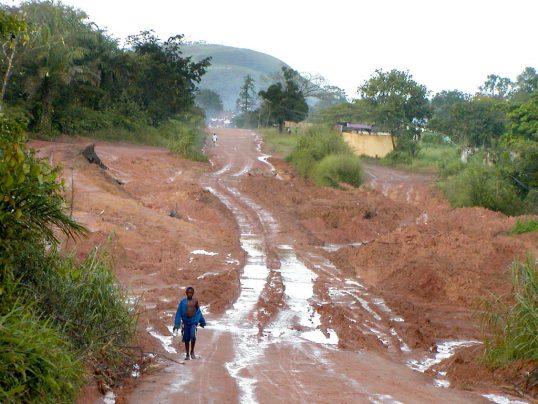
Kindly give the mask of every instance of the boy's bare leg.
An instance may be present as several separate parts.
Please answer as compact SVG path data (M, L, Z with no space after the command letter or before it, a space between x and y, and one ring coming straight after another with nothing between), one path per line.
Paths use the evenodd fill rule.
M185 349L186 355L185 359L188 359L189 357L189 347L190 343L189 342L185 342Z
M193 341L192 340L191 345L190 355L192 359L196 359L194 351L195 343L195 341Z

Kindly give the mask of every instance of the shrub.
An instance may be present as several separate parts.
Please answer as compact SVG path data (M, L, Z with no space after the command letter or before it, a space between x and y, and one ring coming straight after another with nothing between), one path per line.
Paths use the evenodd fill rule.
M312 168L325 157L332 154L341 155L352 154L351 150L338 132L321 127L315 127L306 129L299 139L296 147L293 151L286 159L293 164L299 173L303 176L308 177Z
M110 262L105 251L95 248L80 265L76 265L72 258L62 258L55 254L48 261L55 261L55 265L47 265L31 285L32 298L36 299L43 318L50 318L70 340L74 348L83 359L85 363L94 369L96 377L105 378L109 386L132 366L130 348L136 331L137 313L127 303L127 296L119 287L112 273Z
M483 302L482 327L488 334L485 338L485 361L491 365L498 366L517 359L527 359L538 360L538 262L529 255L525 263L516 261L512 264L513 297L515 302L512 306L506 305L498 296L494 296L490 299Z
M515 225L512 229L510 233L513 234L522 234L530 232L538 231L538 221L536 220L520 221L518 220Z
M77 360L71 345L49 322L43 321L32 315L28 307L18 301L6 312L0 315L0 402L47 402L54 403L61 402L69 403L74 402L79 388L83 380L83 371L81 363Z
M343 182L358 187L363 183L363 171L360 159L356 156L348 154L342 155L331 154L323 158L313 169L312 176L317 186L324 186L339 187L339 184Z
M523 206L515 188L509 180L502 176L497 168L485 166L479 163L469 163L464 170L455 175L451 176L445 181L440 183L441 188L444 192L447 198L454 207L466 207L479 206L487 208L491 210L503 212L508 215L514 215L522 212Z

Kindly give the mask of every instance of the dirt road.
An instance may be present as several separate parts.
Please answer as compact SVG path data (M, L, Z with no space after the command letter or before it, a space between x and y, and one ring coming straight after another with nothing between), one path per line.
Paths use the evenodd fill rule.
M73 215L92 230L91 237L77 245L79 257L112 234L110 246L119 280L141 306L140 343L146 351L158 354L144 375L133 379L127 388L116 391L120 400L134 403L199 402L429 402L485 402L484 394L496 393L492 382L472 384L468 376L456 384L474 392L446 388L453 379L442 362L462 346L478 347L479 329L471 315L469 295L506 288L507 265L515 254L535 244L535 239L500 237L499 229L508 229L514 220L483 210L462 210L457 216L485 221L480 231L475 231L465 219L461 224L443 201L431 195L431 179L371 165L365 166L370 182L362 189L345 191L317 188L297 177L289 166L264 154L260 137L248 130L219 130L218 145L206 148L212 165L182 161L162 149L100 142L95 149L109 169L105 171L87 163L78 153L89 141L33 142L43 156L63 164L67 195L72 197ZM177 303L187 285L193 285L205 311L208 327L198 332L198 359L181 364L183 345L170 334ZM460 247L463 252L450 251L450 243Z
M127 398L130 403L195 401L200 402L409 402L485 402L479 395L439 388L434 385L446 383L441 374L434 378L411 369L410 363L416 359L416 367L428 367L427 362L419 363L426 353L411 350L397 332L396 324L406 320L393 313L383 300L354 277L347 276L324 257L319 247L299 243L273 213L273 206L264 204L241 191L242 180L252 174L270 176L276 171L260 150L260 138L251 131L219 131L219 144L209 149L214 167L214 172L200 177L200 184L220 200L232 213L239 227L241 248L246 252L245 265L240 274L240 294L233 306L222 315L207 314L208 328L199 332L199 359L182 365L175 364L142 380ZM349 331L384 347L380 354L374 350L351 351L339 349L339 338L346 338L327 326L335 315L341 316L340 322L345 322ZM319 310L332 305L329 310Z

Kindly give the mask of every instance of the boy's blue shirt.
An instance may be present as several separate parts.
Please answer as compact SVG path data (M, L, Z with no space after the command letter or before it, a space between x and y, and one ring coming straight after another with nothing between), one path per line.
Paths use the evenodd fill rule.
M187 298L183 298L180 302L177 309L175 319L175 328L179 328L181 321L185 325L199 324L205 328L206 322L200 309L197 309L193 317L188 318L186 314L187 310Z

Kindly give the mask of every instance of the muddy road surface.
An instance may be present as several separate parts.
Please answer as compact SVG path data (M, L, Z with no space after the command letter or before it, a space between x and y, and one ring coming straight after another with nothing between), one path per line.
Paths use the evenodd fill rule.
M465 391L454 387L444 365L460 348L480 349L478 322L471 315L472 302L465 300L473 286L452 271L438 279L418 265L421 261L446 259L429 242L437 237L467 237L463 244L475 236L464 224L453 230L448 205L431 192L431 178L367 164L367 185L358 190L319 189L297 177L287 164L264 153L261 138L253 131L220 129L218 143L206 146L210 164L186 162L158 148L98 143L95 150L109 169L105 171L86 163L78 152L88 141L34 142L41 154L63 164L67 195L73 200L73 215L92 230L91 237L77 245L79 256L108 237L119 280L141 308L140 345L155 358L147 370L115 393L119 402L139 403L210 402L283 402L328 403L489 402L485 395L499 396L494 384L467 383ZM184 348L179 338L172 336L173 315L186 286L194 286L208 322L207 328L198 330L197 359L183 362ZM533 245L535 239L510 239L497 235L513 221L489 212L463 212L469 216L485 216L491 236L496 238L494 270L487 290L503 290L508 274L505 267L514 255ZM473 275L483 276L478 254ZM448 265L469 256L448 258ZM421 253L410 258L407 248Z

